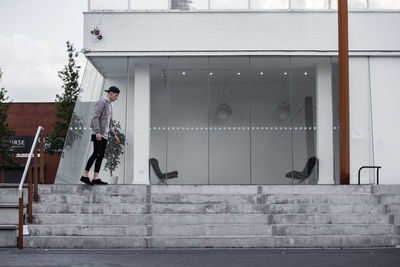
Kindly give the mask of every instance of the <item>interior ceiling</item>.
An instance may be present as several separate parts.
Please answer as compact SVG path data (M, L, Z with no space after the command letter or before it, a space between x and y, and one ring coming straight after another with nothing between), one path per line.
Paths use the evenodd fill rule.
M105 77L126 77L129 63L129 71L133 74L134 64L150 64L152 79L161 74L166 73L170 80L185 79L192 82L203 79L212 72L212 80L221 80L239 78L243 81L245 79L253 79L262 73L262 77L269 80L278 81L286 78L286 73L296 79L302 77L306 71L308 77L314 75L316 63L321 58L307 58L273 57L261 56L255 57L240 56L236 57L146 57L130 57L128 63L128 57L92 57L91 61L99 72Z

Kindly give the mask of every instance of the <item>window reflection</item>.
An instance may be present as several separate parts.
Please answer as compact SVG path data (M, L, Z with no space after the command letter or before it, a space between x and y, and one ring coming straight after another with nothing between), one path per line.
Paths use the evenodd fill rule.
M327 9L328 7L328 0L292 0L291 3L291 8L294 9Z
M287 0L251 0L251 9L288 9L289 5L289 1Z
M353 9L367 9L368 5L367 4L367 0L348 0L348 6L350 10ZM331 8L333 9L337 9L338 7L338 0L331 0Z
M171 0L171 9L180 10L195 10L208 9L208 0Z
M91 0L90 3L90 8L93 10L123 10L128 9L128 1L130 0L116 0L112 1L106 0Z
M234 0L236 1L228 0L212 0L210 4L211 4L211 9L248 9L249 7L249 1L247 0Z
M136 9L140 10L147 9L167 9L169 8L168 4L168 0L149 0L143 1L135 0L131 0L131 9Z
M369 5L370 9L400 9L400 1L398 0L369 0Z

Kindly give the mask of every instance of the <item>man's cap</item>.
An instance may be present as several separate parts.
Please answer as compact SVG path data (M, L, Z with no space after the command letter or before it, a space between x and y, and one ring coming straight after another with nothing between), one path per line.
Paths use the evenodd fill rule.
M119 94L120 92L119 88L116 87L116 86L112 86L107 90L104 91L108 93L111 92L113 92Z

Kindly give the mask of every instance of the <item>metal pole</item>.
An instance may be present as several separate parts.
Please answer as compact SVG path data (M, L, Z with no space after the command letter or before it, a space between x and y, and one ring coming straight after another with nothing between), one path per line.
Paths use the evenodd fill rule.
M31 223L32 223L33 219L32 214L32 167L33 166L29 165L28 176L28 205L27 209L28 213L28 222Z
M340 112L339 116L340 134L340 184L350 184L350 166L349 129L349 79L348 56L348 5L347 0L338 0L338 24L339 58L339 104Z
M38 150L36 146L35 145L34 156L34 201L37 202L38 202Z
M19 199L19 220L18 237L18 248L21 249L23 248L23 224L24 226L23 219L23 211L24 207L23 202L23 192Z
M40 183L43 184L44 184L44 139L42 135L40 138Z

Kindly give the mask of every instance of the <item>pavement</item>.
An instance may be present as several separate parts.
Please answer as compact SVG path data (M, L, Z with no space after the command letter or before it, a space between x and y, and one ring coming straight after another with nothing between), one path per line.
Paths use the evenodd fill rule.
M202 267L215 266L222 267L227 266L231 267L244 266L276 266L283 267L294 266L299 267L304 266L308 267L321 266L325 267L338 266L364 267L375 266L379 267L394 266L400 266L400 248L383 248L381 249L166 249L162 250L154 249L130 250L65 250L47 249L0 249L0 266L106 266L135 266L148 267L152 266L167 267Z

